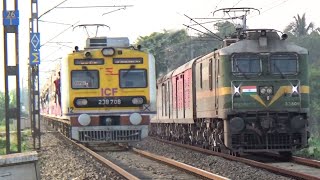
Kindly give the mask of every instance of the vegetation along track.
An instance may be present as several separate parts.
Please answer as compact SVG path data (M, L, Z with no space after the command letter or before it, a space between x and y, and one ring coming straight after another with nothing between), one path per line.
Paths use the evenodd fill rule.
M285 161L275 158L271 161L266 161L266 159L262 160L253 160L254 158L251 159L243 157L237 157L222 153L217 152L210 150L205 149L176 142L169 141L162 139L154 138L157 140L167 143L186 148L194 150L203 153L211 155L219 156L231 160L241 162L252 166L264 169L283 175L300 179L316 180L320 180L320 162L318 161L301 158L297 157L293 157L290 161Z

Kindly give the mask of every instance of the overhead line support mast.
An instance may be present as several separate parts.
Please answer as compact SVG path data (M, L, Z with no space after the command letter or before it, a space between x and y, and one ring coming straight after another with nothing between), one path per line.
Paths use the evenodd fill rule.
M41 138L40 127L40 99L39 76L40 54L40 35L38 31L38 0L31 0L31 12L30 25L29 29L30 33L29 51L30 49L29 58L29 70L28 68L29 76L29 89L30 93L29 100L29 111L31 122L31 126L33 141L33 149L40 149L41 145L41 141L40 136Z
M7 10L7 0L3 0L3 35L4 49L3 58L4 62L5 94L5 112L6 134L6 154L17 153L21 152L21 138L20 115L20 103L19 70L19 53L18 49L19 45L18 35L19 17L18 4L17 0L14 1L14 5L13 10ZM15 93L14 95L16 99L16 103L11 108L9 104L10 102L10 93L9 86L10 88L14 87ZM16 136L17 142L17 150L13 150L13 148L11 145L11 137L13 137ZM8 34L14 34L14 40L8 43ZM8 50L9 45L14 43L15 48ZM16 125L16 128L11 128L10 125ZM15 82L11 81L14 76ZM8 59L9 54L9 53L12 55ZM10 77L11 82L12 83L8 82ZM15 62L8 62L13 60ZM8 65L12 63L14 65Z

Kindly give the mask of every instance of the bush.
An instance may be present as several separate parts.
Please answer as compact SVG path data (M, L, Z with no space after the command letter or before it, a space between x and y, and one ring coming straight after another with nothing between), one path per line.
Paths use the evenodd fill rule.
M299 156L301 156L314 159L319 159L320 161L320 139L313 137L312 136L309 140L309 147L296 152L295 154Z

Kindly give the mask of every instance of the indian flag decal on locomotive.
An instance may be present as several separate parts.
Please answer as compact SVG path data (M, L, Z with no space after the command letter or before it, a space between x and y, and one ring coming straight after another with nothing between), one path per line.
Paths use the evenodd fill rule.
M245 94L256 94L257 93L257 89L256 86L242 86L241 88L241 92Z

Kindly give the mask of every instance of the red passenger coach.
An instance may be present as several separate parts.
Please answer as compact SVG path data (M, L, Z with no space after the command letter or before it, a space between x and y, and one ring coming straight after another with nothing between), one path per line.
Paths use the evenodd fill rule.
M166 123L193 123L195 114L194 113L194 109L195 107L193 102L196 100L194 94L192 87L196 83L192 81L194 75L193 72L194 65L194 61L198 59L199 57L191 61L170 72L162 78L158 80L157 102L158 106L157 112L157 121L161 122L162 118Z

